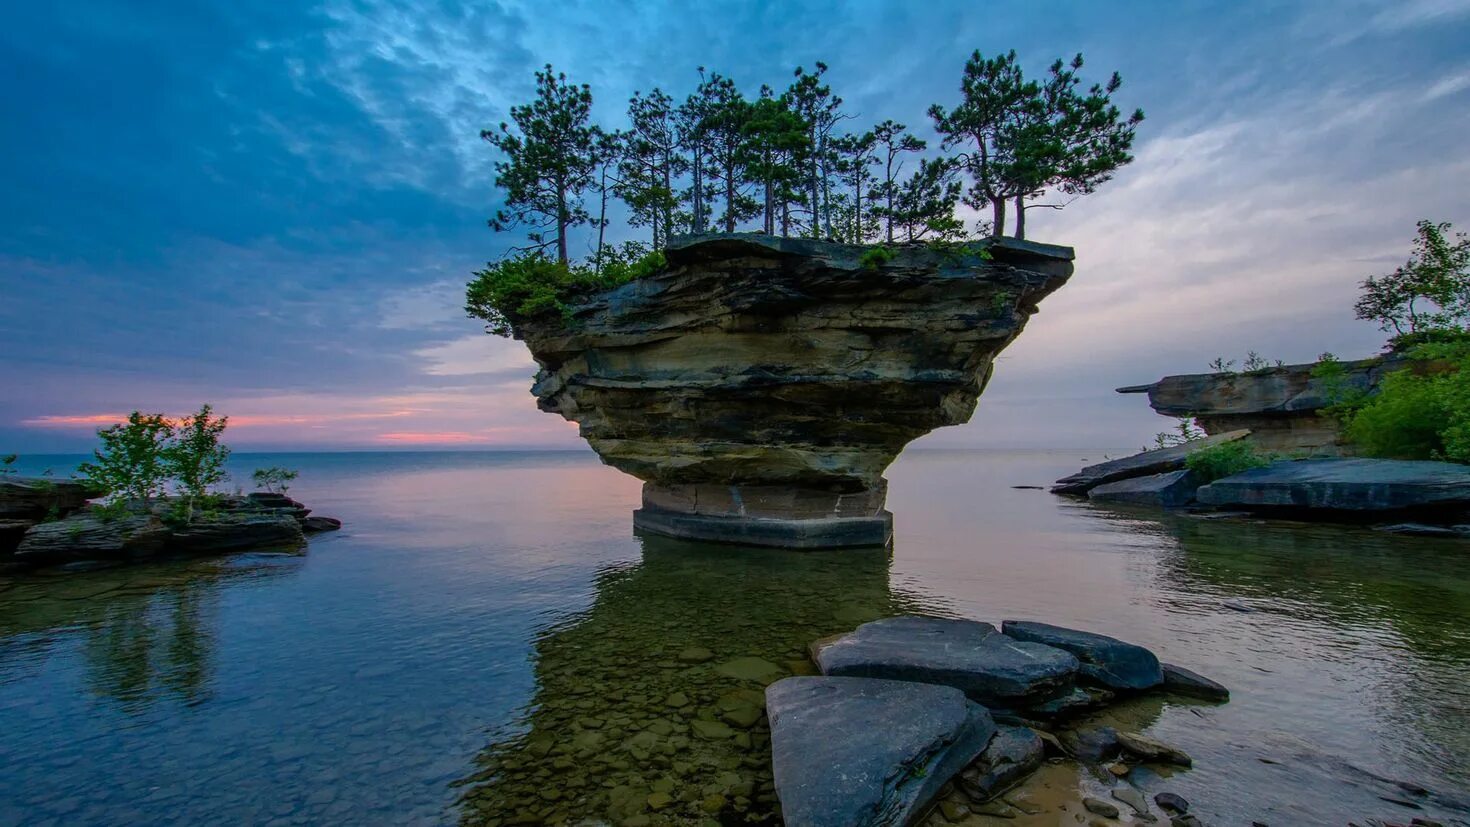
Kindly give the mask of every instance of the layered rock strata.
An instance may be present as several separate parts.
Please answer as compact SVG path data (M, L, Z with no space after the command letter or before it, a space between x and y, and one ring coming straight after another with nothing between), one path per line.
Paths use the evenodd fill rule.
M571 419L604 462L645 481L643 505L634 524L653 533L765 545L811 547L885 544L891 533L883 472L908 442L936 428L968 421L992 372L994 357L1020 333L1041 299L1064 284L1073 270L1071 249L1000 238L956 247L919 245L877 248L748 234L684 236L669 244L665 271L593 296L572 308L569 317L555 315L513 320L515 336L525 341L540 367L533 389L541 409Z
M1333 377L1313 376L1317 364L1288 365L1238 373L1216 373L1167 376L1151 384L1117 388L1119 394L1147 393L1150 406L1160 415L1195 418L1206 433L1215 434L1248 429L1253 442L1265 451L1304 452L1320 455L1340 455L1352 452L1341 442L1337 420L1321 413L1337 399L1374 392L1385 374L1412 366L1408 360L1392 356L1340 362L1341 372Z

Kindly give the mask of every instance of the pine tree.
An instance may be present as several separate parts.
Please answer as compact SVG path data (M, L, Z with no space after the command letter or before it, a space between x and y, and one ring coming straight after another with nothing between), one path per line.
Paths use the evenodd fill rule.
M631 209L630 225L651 227L653 248L658 249L664 247L673 231L675 210L677 206L675 183L687 166L687 160L681 155L679 138L672 98L656 88L646 96L636 92L629 101L628 115L631 126L627 134L624 154L619 165L620 186L617 193Z
M762 86L759 98L750 105L745 124L742 161L748 178L760 188L762 197L761 210L763 232L773 235L777 232L778 219L788 214L785 210L796 187L802 179L800 164L808 147L805 126L782 98L776 97L769 86ZM781 222L781 234L786 235L789 228L784 218Z
M1084 94L1079 92L1081 81L1077 74L1084 64L1080 52L1069 62L1055 61L1030 102L1014 120L1007 136L1013 147L1010 190L1015 192L1016 237L1025 238L1025 211L1031 206L1059 208L1064 205L1027 205L1026 201L1052 189L1074 196L1093 193L1099 185L1111 179L1114 172L1134 159L1130 152L1137 126L1145 117L1140 108L1125 118L1110 98L1121 87L1121 77L1115 71L1106 84L1095 84Z
M1013 50L996 58L985 58L977 49L966 63L961 83L962 101L951 112L936 103L928 110L936 130L943 136L941 146L945 149L966 148L955 160L969 176L970 185L964 192L964 203L976 211L990 205L993 212L993 235L1004 234L1007 199L1019 194L1011 191L1014 143L1008 131L1038 92L1036 84L1025 81Z
M834 169L846 189L842 203L845 213L841 223L846 232L838 232L837 237L860 244L871 234L872 216L864 212L864 204L871 196L875 179L870 168L877 160L877 139L874 132L866 132L861 134L840 136L832 141L831 145L835 160Z
M709 212L708 205L709 186L706 179L710 161L710 146L707 131L709 124L708 119L714 103L709 94L713 91L705 76L705 68L701 66L697 70L701 80L698 86L674 112L674 124L680 149L687 154L686 163L691 175L691 183L688 189L678 197L680 201L689 205L688 228L691 233L704 233L708 225Z
M749 119L751 106L744 98L732 80L714 72L701 86L700 97L707 102L703 129L709 154L710 170L717 178L710 190L712 196L718 194L724 198L725 208L719 219L725 232L733 232L741 221L755 214L757 207L744 191L747 183L745 164L746 124Z
M927 237L952 238L960 232L961 225L954 215L961 193L962 184L953 177L950 160L942 159L924 159L915 173L900 186L895 201L894 223L903 233L907 242L919 241Z
M831 212L824 213L824 195L829 194L829 178L832 160L830 142L835 124L847 117L840 112L842 99L833 95L830 87L821 81L828 68L825 63L818 61L815 72L809 73L799 66L794 73L795 79L784 96L792 110L805 124L810 149L806 158L806 183L810 220L809 233L814 239L822 236L824 219L827 236L831 234Z
M885 120L873 129L876 143L877 160L883 169L883 178L873 193L873 198L881 203L873 211L884 220L886 241L891 244L894 240L895 200L898 194L903 163L902 154L924 151L927 147L926 142L907 132L905 125L891 120Z
M488 222L495 231L504 231L526 225L532 249L542 250L555 245L558 261L568 262L568 230L593 221L582 202L582 193L593 181L596 164L594 147L601 130L590 122L592 95L588 86L568 84L565 74L554 73L549 63L544 70L536 72L537 96L532 103L511 108L510 115L517 131L513 132L508 123L502 122L498 131L482 130L481 137L501 151L506 158L495 163L496 185L504 190L506 207Z

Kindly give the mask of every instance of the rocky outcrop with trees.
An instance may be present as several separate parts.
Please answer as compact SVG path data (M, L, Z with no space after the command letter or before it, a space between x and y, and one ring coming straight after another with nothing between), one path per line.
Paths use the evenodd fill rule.
M809 546L882 545L889 539L883 472L907 443L931 430L967 421L992 373L995 356L1019 335L1040 301L1067 281L1072 269L1070 249L1001 238L945 247L899 246L879 257L874 248L749 234L680 237L669 244L666 269L626 285L581 298L562 312L511 317L514 327L542 368L533 387L541 408L578 423L582 434L606 463L646 481L638 525L659 533L770 545Z
M27 568L84 562L117 564L170 555L212 554L269 548L294 549L303 544L305 533L335 530L342 524L336 519L311 515L311 510L285 494L296 472L280 468L258 469L252 477L263 492L222 494L215 489L229 478L224 468L231 450L220 441L229 417L217 417L207 404L198 413L177 419L134 411L125 421L98 431L101 447L78 470L79 478L24 477L9 472L15 456L5 457L5 473L0 474L0 568Z

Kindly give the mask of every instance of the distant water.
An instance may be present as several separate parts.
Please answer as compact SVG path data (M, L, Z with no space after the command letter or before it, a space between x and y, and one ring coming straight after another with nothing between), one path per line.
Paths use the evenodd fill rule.
M347 528L313 540L305 554L257 554L58 576L0 579L0 825L501 823L621 818L653 806L652 821L745 823L772 815L762 729L708 727L772 675L801 670L806 642L891 612L914 611L987 620L1031 618L1088 628L1138 642L1232 687L1234 700L1219 707L1139 700L1109 718L1185 748L1196 767L1167 778L1136 772L1145 789L1180 792L1209 823L1322 824L1428 815L1464 824L1470 783L1470 544L1382 535L1365 529L1197 518L1103 509L1011 485L1043 485L1081 465L1077 452L907 452L889 472L896 536L893 552L786 553L634 537L629 524L640 486L584 452L236 455L236 477L275 463L302 471L292 494ZM1054 766L1015 796L1044 810L1008 824L1071 824L1077 790L1102 791L1100 779ZM64 474L77 458L25 458ZM1403 791L1396 780L1429 789L1427 797Z

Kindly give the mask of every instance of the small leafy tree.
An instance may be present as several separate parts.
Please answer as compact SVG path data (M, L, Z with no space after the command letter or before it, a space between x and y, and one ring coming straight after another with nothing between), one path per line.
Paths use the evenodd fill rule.
M1159 449L1177 446L1204 439L1207 434L1199 428L1192 417L1179 417L1172 431L1156 433L1154 449Z
M229 447L221 444L220 437L228 425L228 417L215 417L211 406L205 403L196 414L177 420L173 437L164 450L167 468L184 502L184 522L192 522L195 508L211 495L212 488L228 478L224 466L231 452Z
M252 473L252 479L257 489L262 489L272 494L284 495L289 489L289 484L299 476L297 471L276 466L256 470Z
M1450 236L1450 223L1433 223L1426 220L1417 223L1417 235L1408 262L1389 274L1365 279L1361 284L1362 293L1355 306L1357 318L1377 322L1382 330L1404 336L1435 330L1462 330L1470 316L1470 240L1462 233Z
M94 486L124 501L148 503L163 494L170 475L168 449L175 430L174 424L161 414L145 414L134 410L126 421L97 431L103 446L94 451L94 461L82 463L77 470Z

